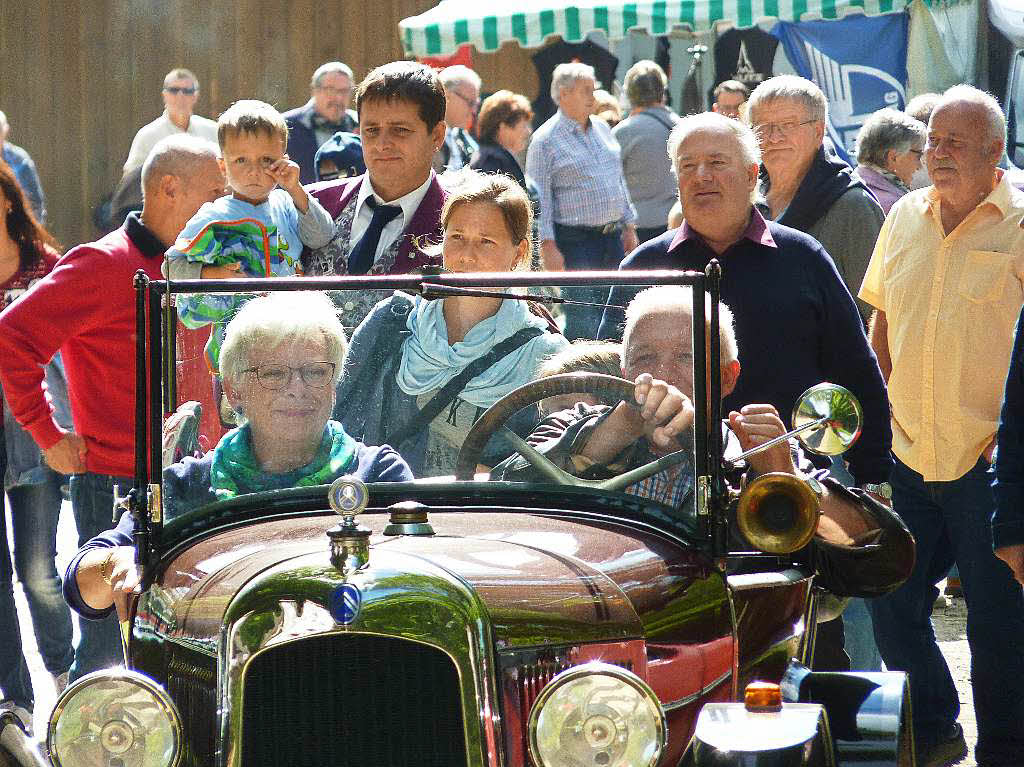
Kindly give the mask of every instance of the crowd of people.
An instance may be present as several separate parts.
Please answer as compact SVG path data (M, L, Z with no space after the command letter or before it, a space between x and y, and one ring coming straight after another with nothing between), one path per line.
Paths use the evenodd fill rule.
M554 68L550 92L558 112L534 130L529 98L503 89L486 96L482 79L465 65L436 70L410 61L386 63L359 81L342 62L327 62L312 73L309 103L282 114L265 101L238 100L214 122L194 114L200 83L187 69L172 70L163 81L164 114L137 132L118 193L131 211L116 231L60 255L45 228L45 203L31 157L6 141L7 120L0 112L0 212L0 374L5 408L2 473L14 528L0 536L0 704L28 718L34 701L12 597L13 571L23 581L41 654L56 687L120 659L116 611L137 585L126 521L109 531L115 486L130 487L134 452L134 393L112 381L134 379L132 274L141 268L154 279L403 274L428 267L452 271L702 269L714 258L722 263L723 437L739 451L778 436L801 391L825 379L848 387L864 407L863 435L845 459L817 469L784 446L750 462L748 477L777 470L815 479L823 511L818 548L862 548L888 530L887 560L864 560L846 617L819 627L818 667L909 671L919 765L950 765L966 755L957 694L930 624L938 583L956 564L966 600L980 766L1019 764L1024 745L1024 509L1024 329L1024 197L1003 172L1006 122L995 98L966 84L870 116L859 133L851 168L827 136L828 100L814 82L794 76L773 76L751 91L735 80L717 86L711 111L680 117L667 106L667 74L653 60L634 63L624 78L625 111L601 95L593 68L573 61ZM210 328L207 359L231 429L212 449L167 468L165 499L172 513L245 491L323 483L348 472L379 482L451 474L462 442L482 411L523 383L569 370L615 370L634 382L632 402L580 396L519 414L511 425L568 471L596 476L679 448L693 421L692 307L684 290L583 287L563 288L564 309L554 317L540 302L482 295L435 298L368 290L252 299L217 293L179 297L178 314L188 329ZM85 619L77 648L54 564L56 523L63 483L68 482L81 548L63 579L64 599ZM625 489L678 508L693 500L693 472L682 463ZM493 440L476 469L509 478L532 471L503 440ZM898 572L904 584L889 594L870 585L883 572Z

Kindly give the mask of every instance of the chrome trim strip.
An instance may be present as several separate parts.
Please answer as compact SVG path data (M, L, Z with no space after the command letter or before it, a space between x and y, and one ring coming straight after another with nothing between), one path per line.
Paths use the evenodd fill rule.
M808 580L811 576L794 567L780 572L752 573L729 575L727 579L730 588L736 591L741 591L775 585L787 585L804 580Z
M666 714L693 703L702 697L709 694L718 687L730 679L733 675L732 670L729 670L695 693L667 704L662 704L662 708Z

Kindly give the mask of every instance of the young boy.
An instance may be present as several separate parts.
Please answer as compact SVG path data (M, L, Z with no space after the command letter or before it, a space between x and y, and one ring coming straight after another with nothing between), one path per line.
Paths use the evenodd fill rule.
M318 248L327 244L334 235L334 219L300 186L298 165L284 154L289 130L283 116L270 105L253 99L236 102L218 118L218 139L222 156L220 162L226 176L230 194L203 205L187 224L166 254L166 275L172 279L295 276L303 247ZM183 324L191 328L228 321L245 297L228 295L179 296L176 303ZM206 354L215 371L221 333L214 331Z

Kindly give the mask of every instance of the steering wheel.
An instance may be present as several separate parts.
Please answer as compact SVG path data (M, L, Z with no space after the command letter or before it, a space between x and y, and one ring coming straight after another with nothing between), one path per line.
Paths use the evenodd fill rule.
M472 480L484 447L492 436L510 417L523 408L547 398L564 394L583 393L616 397L631 403L635 384L623 378L597 373L569 373L547 377L525 384L501 398L485 411L470 430L460 450L454 472L456 480L465 481ZM688 447L666 455L645 465L604 480L588 480L579 478L561 469L510 429L503 427L503 434L515 447L521 456L554 483L568 486L587 487L606 490L619 490L679 463L692 453Z

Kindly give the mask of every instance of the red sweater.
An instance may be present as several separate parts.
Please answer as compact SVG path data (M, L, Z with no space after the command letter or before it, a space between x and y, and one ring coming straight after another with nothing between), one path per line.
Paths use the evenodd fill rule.
M89 472L131 477L134 473L135 379L135 298L132 278L140 267L154 279L162 279L160 268L164 247L133 213L124 226L95 242L76 247L59 260L54 269L0 315L0 379L13 414L44 450L54 445L64 434L53 418L44 393L43 367L60 349L66 373L75 431L84 438L87 448L86 466Z

